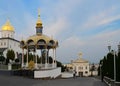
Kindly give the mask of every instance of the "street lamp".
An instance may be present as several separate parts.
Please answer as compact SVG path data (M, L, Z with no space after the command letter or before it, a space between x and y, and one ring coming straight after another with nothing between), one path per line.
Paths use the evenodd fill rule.
M116 57L115 59L116 52L117 51L113 50L114 60L114 81L116 81ZM109 53L111 49L111 48L110 44L108 47Z
M100 65L100 75L102 82L103 80L102 69L103 62L101 62Z
M111 50L111 46L109 44L108 49L110 53Z
M114 81L116 81L116 61L115 54L116 56L116 51L114 49L113 53L114 51Z

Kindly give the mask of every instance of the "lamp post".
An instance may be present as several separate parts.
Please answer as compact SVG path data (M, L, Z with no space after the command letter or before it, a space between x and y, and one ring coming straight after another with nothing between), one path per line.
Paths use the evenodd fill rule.
M101 81L103 81L102 69L102 61L100 64L100 73Z
M116 61L115 54L116 56L116 51L114 49L114 81L116 81Z
M110 53L111 50L111 46L109 44L108 49Z
M116 51L114 49L113 53L114 57L114 81L116 81L116 61L115 54L116 56ZM110 44L108 47L109 53L111 49L111 48Z

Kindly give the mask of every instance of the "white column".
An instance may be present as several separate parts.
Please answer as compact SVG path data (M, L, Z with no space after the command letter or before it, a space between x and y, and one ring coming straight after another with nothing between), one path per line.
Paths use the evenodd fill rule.
M55 51L54 55L55 55L54 57L55 61L54 65L55 63L55 69L57 67L56 56L56 49L56 47L54 51Z
M37 49L35 47L35 56L36 60L35 64L35 68L38 69L37 62L37 55L36 51Z
M41 50L41 68L42 66L42 48Z
M28 46L27 49L27 56L26 67L28 67L28 53L29 55Z
M77 71L76 75L78 76L78 71L79 67L78 69L79 66L76 66L76 73Z
M48 67L47 60L47 47L45 50L45 69L49 68Z
M21 66L23 69L24 65L24 49L22 49L22 62Z
M49 48L47 51L47 59L48 61L47 62L49 66Z
M55 59L54 56L54 47L53 50L53 55L52 60L53 58L52 67L54 68L55 67L54 64Z

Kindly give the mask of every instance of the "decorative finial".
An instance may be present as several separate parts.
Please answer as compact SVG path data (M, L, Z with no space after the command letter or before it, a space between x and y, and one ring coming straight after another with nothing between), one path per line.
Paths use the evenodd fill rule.
M82 58L82 53L80 51L79 55L79 58Z
M38 18L40 18L40 9L38 9Z
M38 19L36 24L42 24L42 22L40 18L40 9L38 9Z

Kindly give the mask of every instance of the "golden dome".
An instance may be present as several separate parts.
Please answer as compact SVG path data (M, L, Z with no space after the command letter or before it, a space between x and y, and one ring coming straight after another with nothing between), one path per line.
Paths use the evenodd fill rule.
M8 22L4 23L6 24L2 26L2 31L14 31L14 27L11 25L9 20L6 21Z
M41 18L39 18L36 23L37 24L42 24L42 21L39 19Z

